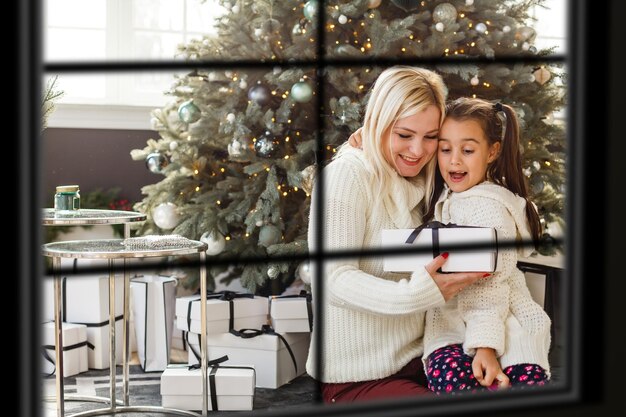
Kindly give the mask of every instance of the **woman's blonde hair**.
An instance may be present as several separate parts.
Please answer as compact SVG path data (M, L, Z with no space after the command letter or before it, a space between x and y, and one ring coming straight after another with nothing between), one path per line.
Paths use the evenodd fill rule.
M394 66L383 71L378 77L370 91L361 133L364 154L374 168L374 184L378 186L379 195L384 195L390 192L389 182L396 174L394 168L385 159L383 149L385 135L389 135L393 127L398 120L416 114L431 105L436 106L440 111L440 127L445 115L445 106L447 95L447 89L441 76L434 72L426 69L408 66ZM406 179L410 181L417 181L423 177L425 184L425 194L424 207L428 207L432 198L434 175L436 167L436 159L433 153L433 158L428 162L416 177Z

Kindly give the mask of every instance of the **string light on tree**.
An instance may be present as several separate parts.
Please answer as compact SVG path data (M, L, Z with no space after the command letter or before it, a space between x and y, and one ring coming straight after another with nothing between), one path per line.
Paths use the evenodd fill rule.
M169 161L168 161L167 157L159 152L154 152L147 155L145 162L147 167L150 172L160 174L162 173L164 168L168 165ZM175 143L177 142L172 142Z
M206 231L200 238L200 241L207 244L207 248L206 253L212 256L220 254L225 249L226 243L224 237L221 233L212 231L210 232Z
M201 116L201 112L199 108L194 104L193 100L189 100L184 102L179 106L178 111L178 115L181 121L188 123L193 123L199 120Z
M178 207L173 203L168 202L160 204L153 209L152 216L154 223L160 228L165 230L169 230L175 228L178 224L180 220L180 217L177 211Z

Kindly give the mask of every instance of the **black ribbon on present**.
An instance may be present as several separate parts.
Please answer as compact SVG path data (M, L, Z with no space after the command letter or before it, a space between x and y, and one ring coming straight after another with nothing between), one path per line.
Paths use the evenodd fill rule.
M206 298L208 300L212 299L216 299L229 302L229 331L234 329L234 299L241 298L248 298L253 299L255 294L233 292L233 291L224 290L219 292L208 292ZM191 313L192 303L195 302L202 301L199 297L198 299L192 300L188 303L187 320L188 327L188 331L191 331Z
M311 302L312 302L312 294L307 292L306 290L301 290L299 294L288 295L274 296L269 297L269 310L271 313L271 304L272 300L277 299L301 298L305 298L307 305L307 315L309 323L309 328L312 332L313 322L313 318Z
M419 235L423 229L432 229L432 250L433 258L439 256L442 252L446 252L446 249L442 250L440 246L439 235L438 229L443 228L477 228L477 226L468 226L458 225L454 223L442 223L438 221L430 221L432 222L425 223L413 230L404 243L412 244ZM497 230L494 229L496 241L496 253L497 251ZM494 270L496 270L497 264L497 255L494 266ZM445 273L440 268L436 271L439 273Z
M253 374L255 379L254 384L256 387L256 371L254 367L244 366L224 366L220 364L229 359L227 355L222 356L222 357L207 361L207 369L211 368L209 375L209 392L211 399L211 409L214 411L219 411L217 402L216 383L216 374L219 369L249 369L253 370ZM190 343L189 345L190 349L196 357L199 363L188 366L188 370L201 369L201 361L200 357Z
M234 335L245 339L252 338L263 335L264 334L276 336L281 340L287 349L289 353L293 363L296 374L298 373L297 362L294 354L289 344L283 336L275 331L270 325L262 325L261 329L249 329L231 330L230 333Z
M54 360L48 354L47 350L55 350L55 345L43 345L42 348L43 358L53 365L53 369L51 373L43 375L46 377L52 376L56 371L56 364ZM71 350L81 348L79 347L87 346L89 349L94 350L95 346L87 341L83 341L72 345L67 346L63 346L62 350L63 352Z

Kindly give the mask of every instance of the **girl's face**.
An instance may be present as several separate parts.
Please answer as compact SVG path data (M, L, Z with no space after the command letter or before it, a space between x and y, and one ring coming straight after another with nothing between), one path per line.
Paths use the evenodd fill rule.
M419 174L421 170L433 157L437 148L437 137L441 112L435 105L431 105L411 116L399 119L391 129L382 145L384 157L389 164L395 168L399 175L406 177L413 177Z
M440 172L444 180L453 192L462 192L486 180L486 172L489 164L497 157L501 144L497 142L490 146L481 125L476 120L454 120L446 117L441 128L438 145L438 164Z

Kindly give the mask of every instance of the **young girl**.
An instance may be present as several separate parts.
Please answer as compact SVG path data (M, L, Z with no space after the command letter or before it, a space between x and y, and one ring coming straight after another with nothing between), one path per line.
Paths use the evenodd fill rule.
M533 205L527 200L528 192L522 172L518 122L514 111L508 106L479 99L461 98L448 104L445 120L440 130L438 148L439 175L436 181L435 196L424 221L434 219L443 223L497 228L499 242L525 242L517 248L500 248L497 263L497 270L492 277L472 284L442 306L429 311L426 318L424 362L430 389L438 394L470 390L482 387L499 387L531 385L543 385L549 378L548 352L550 344L550 319L540 306L534 302L526 285L523 273L516 267L518 256L528 256L532 250L527 243L537 244L541 228L538 215Z

